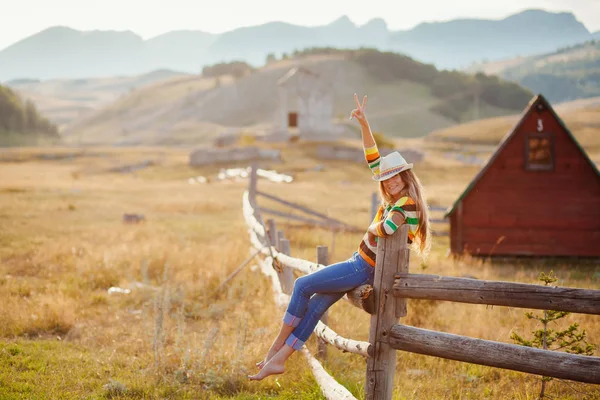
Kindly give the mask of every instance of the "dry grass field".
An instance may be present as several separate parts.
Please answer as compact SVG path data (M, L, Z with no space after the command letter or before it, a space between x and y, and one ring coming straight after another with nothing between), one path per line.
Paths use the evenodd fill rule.
M255 383L245 379L267 350L284 312L275 306L268 281L251 263L218 294L215 289L249 254L249 240L240 205L247 181L229 182L214 180L221 166L195 169L188 166L185 150L154 148L119 149L109 148L68 149L42 148L3 150L0 157L0 399L319 399L323 398L302 355L293 354L285 374ZM298 143L282 148L284 161L262 166L295 176L292 184L279 184L260 179L259 188L367 229L370 199L375 186L365 165L316 160L314 145ZM412 354L398 352L394 399L537 399L541 377ZM560 286L600 289L600 265L566 260L530 260L496 261L447 257L448 238L436 237L431 257L424 263L416 254L411 257L411 271L456 276L470 275L476 278L534 283L540 271L555 270ZM536 328L521 309L410 300L408 316L401 323L508 343L512 331L528 336ZM444 159L430 142L426 159L415 168L426 187L430 204L449 205L462 191L479 168ZM315 260L317 245L330 245L330 261L339 261L353 254L362 235L287 226L283 220L277 221L292 243L292 256ZM323 367L358 398L364 398L365 359L331 348ZM340 335L368 341L369 315L340 301L331 309L329 323ZM600 399L599 386L552 380L546 392L555 399ZM589 341L600 345L600 317L577 314L562 319L560 327L576 321L587 330ZM152 159L152 166L132 173L110 172L113 167ZM144 213L145 223L123 224L123 213ZM209 183L190 185L188 178L200 175L213 178ZM312 350L316 346L314 337L307 344ZM313 168L318 164L324 165L321 172Z

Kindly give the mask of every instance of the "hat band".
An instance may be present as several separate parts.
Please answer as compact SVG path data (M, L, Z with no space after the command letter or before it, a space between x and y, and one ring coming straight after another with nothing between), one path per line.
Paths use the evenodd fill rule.
M397 172L402 172L407 165L408 167L408 164L406 164L401 166L392 168L384 171L385 172L380 173L378 177L380 178L393 174Z

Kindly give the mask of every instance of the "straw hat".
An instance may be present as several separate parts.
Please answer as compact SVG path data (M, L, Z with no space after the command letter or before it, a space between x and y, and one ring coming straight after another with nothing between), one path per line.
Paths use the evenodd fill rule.
M380 173L373 176L373 179L377 181L383 181L388 179L401 172L413 168L413 163L407 163L405 159L401 155L399 152L395 151L380 159Z

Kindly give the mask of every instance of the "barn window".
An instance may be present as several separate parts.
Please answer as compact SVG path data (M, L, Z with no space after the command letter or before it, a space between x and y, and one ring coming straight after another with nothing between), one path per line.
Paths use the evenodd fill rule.
M530 134L527 139L526 148L526 169L531 170L549 170L553 169L554 165L553 138L550 134Z

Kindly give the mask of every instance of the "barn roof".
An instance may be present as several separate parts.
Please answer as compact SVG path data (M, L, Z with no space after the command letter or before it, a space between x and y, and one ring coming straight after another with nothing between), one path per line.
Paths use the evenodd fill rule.
M490 158L486 164L477 174L464 191L447 211L444 216L446 217L450 216L454 211L458 205L475 186L480 179L484 176L486 172L495 161L501 152L506 146L512 137L519 129L531 111L540 104L544 106L559 123L564 129L568 135L579 149L584 157L592 166L599 178L600 176L600 171L593 161L589 157L587 153L579 143L571 132L567 127L563 120L559 117L543 95L539 94L530 101L528 106L521 115L521 117L515 126L504 136L493 155Z

